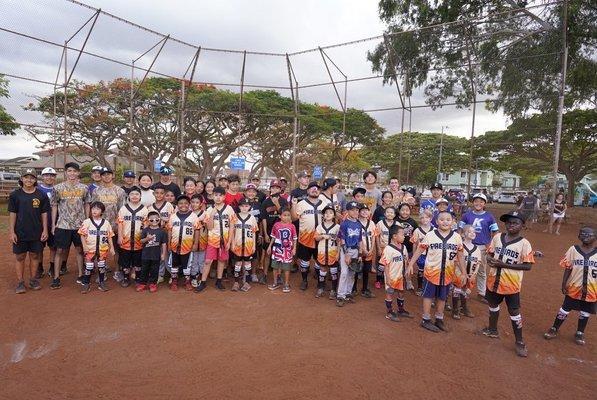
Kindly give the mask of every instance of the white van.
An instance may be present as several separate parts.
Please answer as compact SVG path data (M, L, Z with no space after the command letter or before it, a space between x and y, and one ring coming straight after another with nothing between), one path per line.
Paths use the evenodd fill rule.
M515 204L517 203L517 195L515 192L511 191L503 191L498 195L497 200L498 203L502 203Z
M20 174L12 172L6 172L0 171L0 181L18 181L20 178Z

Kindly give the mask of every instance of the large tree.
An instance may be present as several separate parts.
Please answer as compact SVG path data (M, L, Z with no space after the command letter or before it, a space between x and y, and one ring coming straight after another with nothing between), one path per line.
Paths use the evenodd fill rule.
M14 135L16 134L15 130L20 126L16 122L13 116L12 117L0 103L0 135ZM8 81L0 74L0 98L9 98L8 85Z

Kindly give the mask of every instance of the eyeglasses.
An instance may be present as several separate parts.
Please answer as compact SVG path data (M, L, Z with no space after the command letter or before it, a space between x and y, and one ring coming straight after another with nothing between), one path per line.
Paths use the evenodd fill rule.
M149 222L159 222L160 220L161 219L151 218L153 219L149 219Z

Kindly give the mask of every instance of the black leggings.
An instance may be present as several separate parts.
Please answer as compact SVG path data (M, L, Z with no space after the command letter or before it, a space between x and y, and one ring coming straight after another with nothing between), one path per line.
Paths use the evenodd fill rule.
M142 263L139 280L139 283L144 284L156 284L158 279L159 270L160 264L160 260L142 260Z

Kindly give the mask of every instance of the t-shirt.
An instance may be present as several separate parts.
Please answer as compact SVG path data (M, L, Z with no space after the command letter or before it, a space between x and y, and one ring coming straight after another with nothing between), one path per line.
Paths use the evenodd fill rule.
M521 208L526 211L531 211L535 209L537 205L537 198L533 195L527 195L522 199Z
M262 218L261 215L261 203L258 198L253 198L255 199L246 199L250 202L251 208L248 212L255 217L258 222L260 222Z
M398 217L396 221L397 224L403 227L405 236L404 245L407 248L408 254L412 255L413 249L411 238L413 234L415 229L418 228L418 224L414 219L410 217L404 220Z
M148 227L142 229L141 238L144 239L149 235L155 235L155 238L145 243L144 243L142 251L142 260L160 260L162 251L163 244L167 244L168 240L166 232L162 228L155 229Z
M48 187L46 186L42 183L40 183L36 188L48 196L48 200L50 207L50 208L47 214L48 216L48 231L51 232L53 221L52 222L51 201L53 191L53 187Z
M148 208L148 211L154 211L160 213L161 225L162 227L166 225L170 218L170 217L174 212L174 207L170 202L164 201L162 205L158 207L156 203L151 204Z
M427 252L424 269L424 277L431 283L435 285L448 285L453 281L455 272L457 254L462 251L462 241L460 235L451 230L445 237L437 230L433 230L426 235L418 246Z
M388 223L385 219L381 219L376 225L378 238L381 249L383 250L384 247L388 245L389 241L389 229L397 223L393 220L392 223L388 224Z
M486 246L490 244L493 232L497 232L499 228L492 214L487 211L478 212L474 211L468 211L463 215L461 220L457 226L461 229L466 225L470 225L475 229L476 235L475 239L473 240L473 244Z
M108 221L103 218L98 221L89 218L84 220L78 232L87 250L86 259L91 261L95 256L100 260L106 260L110 247L109 242L114 235L115 235Z
M71 230L78 230L85 218L85 209L84 205L89 201L88 189L86 185L78 182L71 185L67 180L54 186L51 202L52 207L57 206L58 215L56 228Z
M103 186L98 187L91 196L91 201L89 202L99 201L103 203L105 207L104 218L110 222L114 231L117 232L117 216L119 211L123 206L127 196L124 190L118 186L113 185L109 187Z
M236 222L236 214L230 205L221 205L220 210L215 206L206 211L206 219L212 219L214 223L213 228L208 230L208 245L216 248L225 247L228 243L230 235L231 226Z
M331 224L323 223L316 227L316 232L320 235L330 235L331 239L322 239L317 242L317 261L319 265L330 266L337 264L339 258L337 238L339 232L340 226L333 221Z
M172 252L183 255L190 253L192 251L195 231L200 229L201 225L196 214L190 211L185 214L178 212L172 214L166 228L170 233L170 237L169 248Z
M507 264L511 264L534 263L534 254L529 241L523 237L519 237L509 242L506 241L506 233L494 236L487 252L497 259ZM504 268L490 267L487 276L487 289L499 294L512 294L520 292L523 275L523 271Z
M372 219L376 224L381 220L385 218L385 210L387 209L380 205L378 205L375 209L372 215Z
M362 240L363 232L363 228L361 224L358 220L354 220L346 219L340 224L340 228L338 234L338 238L344 241L344 245L349 248L359 248Z
M293 260L293 251L295 242L297 239L296 227L291 223L283 223L279 221L272 226L271 234L273 242L272 247L272 259L284 263L291 263Z
M374 190L366 190L364 197L363 203L367 205L370 210L374 209L376 206L381 204L382 194L382 192L377 188L372 189Z
M224 202L225 204L230 206L236 211L238 211L238 204L244 197L244 195L240 192L233 194L227 191L225 194L224 198Z
M175 198L176 198L181 195L181 190L179 186L176 183L172 182L165 184L160 181L153 184L151 188L155 190L155 188L159 186L159 187L163 188L165 192L170 191L173 193Z
M233 243L231 245L231 249L234 254L239 257L250 257L256 252L256 234L258 230L258 223L256 219L253 215L249 214L243 218L240 214L237 214L233 225L234 233Z
M19 241L37 241L41 240L41 236L43 229L42 214L50 212L50 208L48 196L36 188L32 193L26 193L21 187L10 193L9 197L8 212L16 214L15 233Z
M337 195L338 194L332 194L331 198L326 195L325 193L321 193L319 196L319 200L320 200L326 205L331 205L337 213L341 212L341 210Z
M126 203L119 211L117 219L117 223L121 226L121 230L122 234L120 248L126 250L138 251L142 249L141 236L141 232L147 219L148 211L146 207L140 204L134 208L130 203Z
M153 193L153 190L149 188L145 189L141 188L141 204L142 204L147 207L154 203L156 199Z
M363 246L365 250L365 253L363 257L364 261L372 261L373 255L374 254L368 255L375 246L375 240L377 236L377 230L375 224L371 220L367 220L365 223L359 219L359 221L363 228L363 233L362 238Z
M307 193L307 189L302 189L300 187L293 189L290 193L290 199L296 199L299 201L306 199L308 197Z
M478 246L473 243L471 248L467 247L466 243L463 243L463 257L466 267L467 275L473 275L477 270L481 260L481 252ZM464 285L461 274L460 269L456 267L455 273L454 284L461 289Z
M315 237L315 230L321 221L321 212L325 205L322 201L318 199L313 203L307 199L296 203L295 207L295 211L298 216L299 226L299 235L298 242L304 246L311 248L316 248Z
M386 287L403 290L403 279L406 274L406 267L408 258L404 246L398 247L391 243L385 247L381 256L380 263L385 266L384 270L386 279L385 284Z
M570 276L565 284L568 296L574 299L590 302L597 302L597 249L594 249L592 252L584 253L580 246L571 246L566 253L560 264L563 268L571 270Z
M564 201L557 201L557 199L554 203L554 214L561 215L564 213L566 206L566 202Z
M280 221L279 211L274 204L271 197L267 197L261 204L261 211L260 216L266 220L267 234L270 235L272 231L273 226L276 222ZM278 201L280 208L288 206L288 202L284 199L278 196Z

